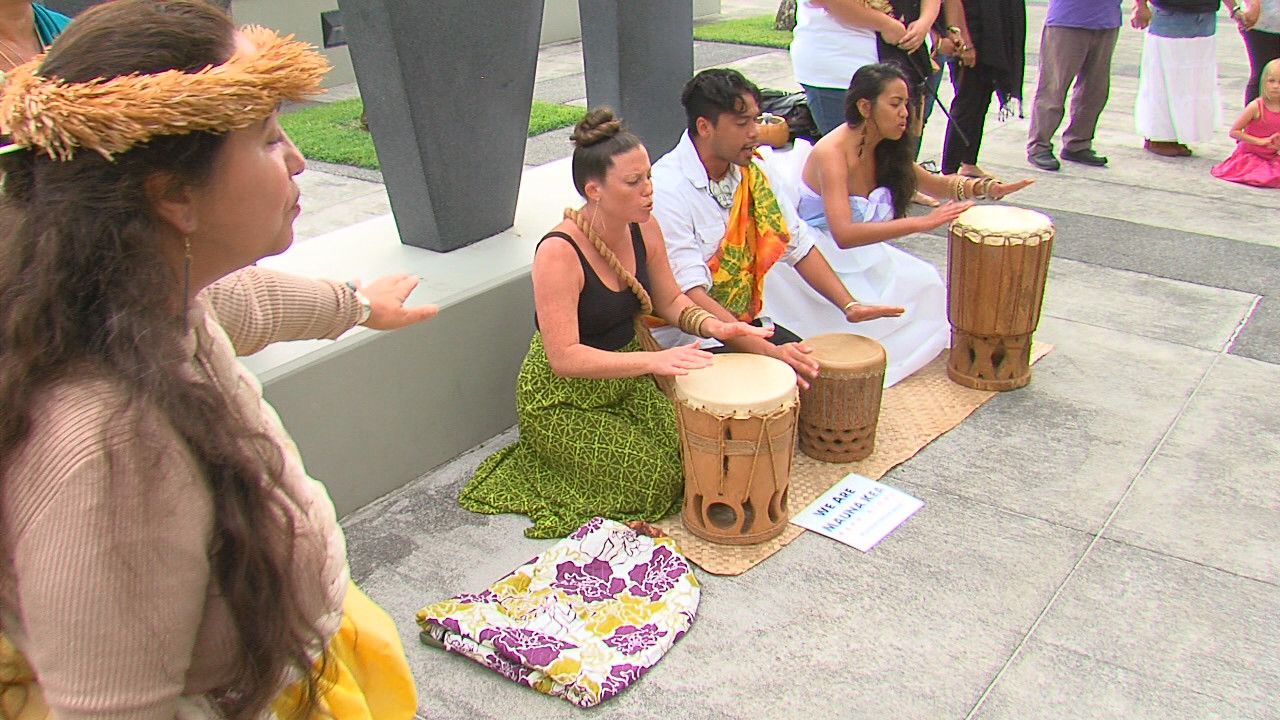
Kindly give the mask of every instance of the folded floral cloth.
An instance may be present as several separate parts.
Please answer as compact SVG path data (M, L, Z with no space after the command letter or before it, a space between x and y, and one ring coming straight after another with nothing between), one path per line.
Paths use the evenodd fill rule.
M596 517L540 555L478 594L465 594L424 607L416 616L424 631L424 641L438 643L539 692L560 696L580 707L591 707L620 692L651 668L690 627L699 603L700 588L690 566L669 537L648 537L618 522Z

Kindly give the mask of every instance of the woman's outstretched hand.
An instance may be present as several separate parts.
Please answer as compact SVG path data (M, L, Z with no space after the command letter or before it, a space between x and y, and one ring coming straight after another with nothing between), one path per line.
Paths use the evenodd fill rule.
M668 376L686 375L689 371L707 367L712 363L712 354L700 349L697 341L686 345L681 345L665 350L652 353L652 364L650 371L653 375Z
M750 337L767 338L772 336L773 328L758 327L744 322L725 323L715 318L711 318L703 322L703 330L709 333L711 337L723 342L735 338Z
M849 306L845 312L846 321L854 323L888 317L899 317L905 312L905 308L898 306L865 305L856 303Z
M920 232L927 232L947 224L955 220L960 214L974 205L974 201L964 201L960 202L952 201L943 204L923 216L919 216L920 224Z
M369 299L372 311L364 326L378 330L390 330L405 327L428 319L435 316L439 309L437 305L429 304L407 307L403 304L420 282L418 277L405 273L397 273L380 277L362 287L357 281L356 285L362 294Z
M998 200L1003 198L1026 187L1035 182L1034 179L1028 178L1020 181L1009 183L994 182L988 191L988 195L990 199Z

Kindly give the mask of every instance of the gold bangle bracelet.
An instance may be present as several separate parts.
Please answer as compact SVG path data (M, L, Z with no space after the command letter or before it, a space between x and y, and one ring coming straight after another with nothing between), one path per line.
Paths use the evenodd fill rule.
M706 320L714 317L714 315L708 311L695 304L691 304L681 311L677 323L680 329L686 333L700 337L711 337L702 332L702 327Z
M861 303L855 298L849 302L844 305L842 309L843 313L847 316L849 309Z

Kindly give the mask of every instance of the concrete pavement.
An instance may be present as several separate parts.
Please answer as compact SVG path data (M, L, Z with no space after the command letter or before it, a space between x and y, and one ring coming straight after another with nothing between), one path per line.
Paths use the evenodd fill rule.
M1144 154L1131 117L1143 37L1125 27L1116 53L1112 94L1094 147L1112 161L1102 170L1066 163L1058 174L1036 170L1025 162L1026 119L988 123L980 164L1002 177L1036 177L1037 183L1009 201L1053 216L1058 230L1039 338L1055 344L1026 389L999 395L883 480L925 500L925 507L868 555L809 533L744 575L727 579L703 574L703 605L691 632L636 686L589 712L516 685L468 661L419 644L412 615L427 602L482 588L550 544L523 538L524 517L473 515L456 506L457 492L479 460L516 436L512 430L344 520L354 579L400 623L425 718L787 718L1243 718L1280 719L1280 407L1280 239L1276 192L1228 184L1210 177L1209 168L1233 149L1225 127L1236 116L1247 68L1242 43L1224 13L1219 28L1219 73L1224 102L1224 130L1189 159ZM388 212L377 180L312 170L301 177L308 210L298 224L303 238ZM697 66L731 64L764 86L795 88L786 52L698 43ZM538 99L573 102L584 95L577 43L544 47L538 70ZM567 130L532 139L525 160L534 165L568 153ZM943 267L947 256L942 234L921 234L896 244ZM1031 1L1026 104L1035 89L1038 39L1046 3ZM772 11L773 0L724 0L726 15ZM926 132L924 158L938 156L944 124L937 114Z

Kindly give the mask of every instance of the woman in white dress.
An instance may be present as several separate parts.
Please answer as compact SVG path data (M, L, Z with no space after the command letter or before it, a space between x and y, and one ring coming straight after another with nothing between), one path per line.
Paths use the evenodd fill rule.
M866 304L888 302L907 308L902 316L859 323L859 333L875 339L885 347L888 359L885 383L889 387L927 364L948 344L950 331L945 310L946 290L935 267L884 242L916 232L926 232L951 222L977 198L999 199L1031 183L1031 179L1005 185L992 179L928 174L911 160L912 142L907 136L909 99L906 80L896 65L874 64L861 67L854 75L845 100L845 121L810 148L800 143L790 152L776 154L773 163L791 176L774 183L775 191L782 190L782 200L794 202L801 218L820 231L816 244L853 295ZM847 322L791 270L777 266L766 278L764 313L803 337L830 332L848 332ZM906 210L916 189L952 200L923 216L907 217ZM785 198L787 188L798 188L798 197Z
M1216 14L1220 7L1220 0L1136 0L1130 24L1135 28L1145 30L1139 85L1134 114L1136 130L1144 137L1144 149L1154 154L1167 157L1184 157L1193 154L1189 144L1207 142L1223 122L1217 78L1216 43Z

